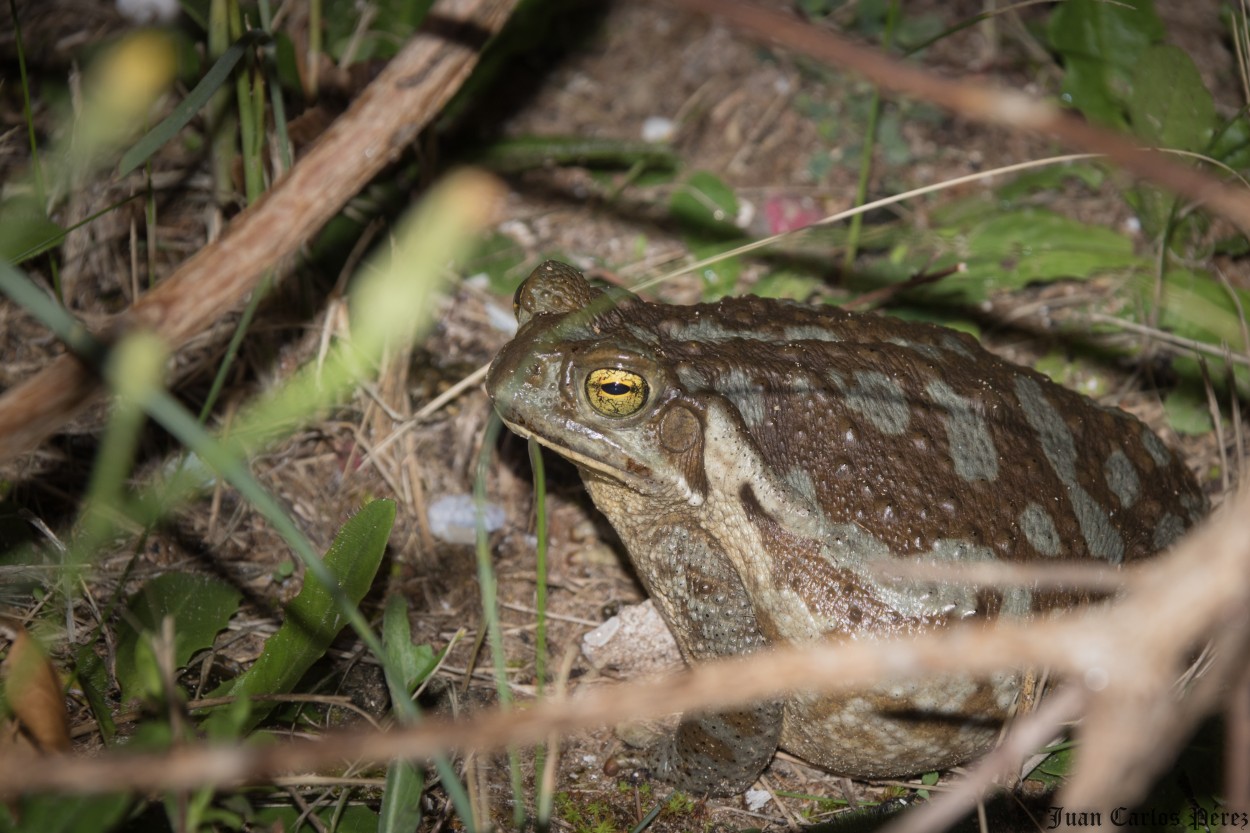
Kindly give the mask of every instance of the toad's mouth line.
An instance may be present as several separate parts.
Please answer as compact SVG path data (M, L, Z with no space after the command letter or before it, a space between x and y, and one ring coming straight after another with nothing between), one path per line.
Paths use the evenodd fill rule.
M501 416L501 421L514 433L527 440L531 439L546 447L580 467L621 482L641 484L645 482L646 477L622 467L613 466L603 461L583 454L567 446L555 442L517 423L512 422Z

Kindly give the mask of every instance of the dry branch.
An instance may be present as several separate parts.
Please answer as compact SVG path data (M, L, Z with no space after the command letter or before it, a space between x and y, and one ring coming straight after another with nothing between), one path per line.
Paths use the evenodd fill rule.
M1000 621L995 626L958 628L913 639L798 647L701 666L673 679L597 689L563 701L538 704L523 711L491 711L468 720L435 723L386 733L347 733L263 747L248 745L185 747L164 755L109 753L96 758L56 756L39 760L0 758L0 799L35 790L90 792L189 788L242 783L288 773L340 767L344 761L384 761L394 758L426 758L440 751L496 748L544 741L551 731L566 732L638 717L655 717L679 710L737 705L790 690L864 687L890 679L949 672L983 674L1009 668L1043 668L1077 690L1089 706L1077 770L1058 800L1068 809L1128 806L1143 798L1153 778L1168 762L1194 725L1216 708L1218 699L1239 677L1250 625L1250 494L1231 499L1224 509L1171 552L1125 572L1125 593L1115 601L1037 622ZM1211 640L1216 645L1211 671L1194 685L1196 696L1182 696L1175 682L1192 659L1195 648ZM1051 709L1053 727L1033 721L1027 726L1033 737L1045 737L1066 716L1067 708Z
M950 80L894 59L877 50L861 46L791 15L738 0L667 0L673 5L721 19L748 35L858 73L881 88L943 107L968 118L1024 132L1050 135L1074 150L1105 155L1122 169L1143 180L1150 181L1230 219L1244 232L1250 233L1250 193L1225 184L1214 177L1178 163L1115 132L1097 127L1052 105L1020 94L965 80Z
M191 257L176 272L122 313L108 329L112 332L149 328L176 349L240 304L265 273L309 239L400 152L457 91L475 65L484 40L500 28L516 4L516 0L442 0L431 17L437 26L428 25L400 52L284 178L256 204L233 221L226 234ZM85 407L100 390L100 380L73 355L63 355L34 376L0 395L0 462L31 449Z

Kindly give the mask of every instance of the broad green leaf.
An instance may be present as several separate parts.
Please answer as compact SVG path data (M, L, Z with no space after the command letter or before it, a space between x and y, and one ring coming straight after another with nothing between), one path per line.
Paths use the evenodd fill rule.
M1173 45L1157 44L1145 49L1137 66L1128 103L1129 114L1135 134L1150 146L1196 151L1204 149L1210 142L1215 121L1214 102L1188 54Z
M1210 155L1237 170L1241 170L1250 166L1250 119L1242 112L1236 118L1222 126L1215 138L1209 151Z
M236 588L215 577L185 573L166 573L147 582L129 601L117 634L116 673L123 702L155 692L144 681L156 670L144 659L151 635L159 632L162 620L168 616L174 619L174 662L178 668L183 667L193 654L210 647L217 633L224 628L238 607L241 595Z
M1235 351L1246 351L1250 346L1243 343L1242 328L1238 307L1250 314L1250 291L1226 287L1209 274L1199 270L1171 269L1165 277L1160 309L1156 312L1159 326L1178 335L1213 345L1228 344ZM1154 275L1143 274L1138 283L1143 308L1148 310L1155 297Z
M382 803L377 821L377 833L408 833L419 828L422 816L421 799L424 789L424 776L422 771L408 761L396 760L388 765Z
M1075 162L1077 163L1051 165L1022 173L1010 182L996 190L1000 198L1009 202L1015 202L1040 193L1059 189L1068 179L1076 179L1092 190L1097 189L1107 177L1104 167L1088 162Z
M1088 361L1081 355L1074 357L1064 350L1052 350L1040 358L1033 364L1033 368L1043 373L1059 384L1096 399L1106 395L1110 392L1111 384L1102 366L1098 363Z
M1248 347L1244 344L1239 308L1250 313L1250 291L1227 287L1202 270L1171 269L1165 277L1161 295L1156 291L1154 275L1151 270L1141 270L1135 282L1139 302L1124 314L1140 323L1152 323L1181 337L1214 346L1227 345L1234 352L1244 352ZM1177 375L1195 385L1202 386L1203 375L1196 360L1188 355L1180 355L1173 360L1173 370ZM1224 363L1220 358L1208 356L1209 374L1218 391L1225 392L1227 387ZM1250 396L1250 368L1235 364L1233 377L1239 396ZM1156 309L1156 294L1160 300Z
M1144 50L1133 78L1133 88L1128 100L1128 110L1134 132L1147 145L1193 151L1204 151L1212 142L1216 118L1213 101L1190 57L1175 45L1152 45ZM1144 232L1152 238L1159 237L1175 219L1176 196L1141 183L1126 195L1141 221ZM1195 211L1184 218L1170 233L1171 246L1179 251L1187 250L1189 242L1203 238L1209 225L1205 215Z
M279 806L259 808L256 812L252 830L281 830L287 833L324 833L327 829L337 833L377 833L379 821L377 814L367 807L357 804L350 804L337 814L337 824L335 824L337 811L335 807L322 807L314 812L321 825L309 821L307 813L294 806Z
M701 296L704 301L714 301L733 293L742 269L742 261L740 257L729 257L700 269L695 273L702 279L702 291ZM699 260L721 253L728 245L724 243L700 243L688 241L692 256Z
M1134 254L1132 240L1109 229L1089 225L1042 209L1024 209L998 214L975 225L954 240L958 252L939 259L930 269L935 270L960 262L966 266L965 270L947 277L931 289L922 287L917 295L956 293L962 302L977 302L1002 289L1019 288L1034 282L1071 278L1083 278L1136 265L1141 260Z
M705 171L697 171L673 191L669 204L670 215L682 225L687 231L713 237L737 236L741 232L734 224L739 208L736 196L731 188L717 176Z
M953 330L966 333L979 340L983 337L983 330L978 323L962 316L956 311L945 307L928 305L905 305L893 305L882 312L905 321L923 322L940 325Z
M1058 6L1051 17L1048 32L1051 45L1060 55L1065 65L1062 98L1093 121L1122 129L1125 125L1122 104L1129 91L1133 74L1145 49L1163 39L1164 29L1150 0L1109 3L1098 0L1068 0Z
M1189 383L1170 391L1165 397L1163 402L1169 425L1180 434L1193 435L1205 435L1212 431L1213 423L1207 397L1197 384Z
M1057 750L1046 757L1027 775L1025 779L1038 781L1051 786L1056 786L1062 784L1070 772L1075 757L1073 747L1069 746Z
M244 674L216 690L212 696L244 696L290 692L312 665L321 658L348 620L337 607L330 592L306 574L304 585L298 595L287 605L283 625L267 642L261 655ZM343 525L324 559L324 565L353 605L358 605L370 588L381 561L395 516L395 502L375 499ZM268 704L254 702L251 714L244 723L244 728L254 727L272 710ZM226 712L218 712L209 718L208 729L226 719Z
M941 775L938 771L933 771L922 774L921 778L921 783L927 786L934 786L939 782ZM917 796L926 799L930 797L930 790L917 790Z
M752 292L763 297L784 298L801 301L805 301L824 287L824 283L814 275L788 270L776 270L764 276L751 287Z
M58 244L64 237L66 230L50 219L34 198L20 196L0 202L0 258L15 264L41 253Z
M720 253L730 247L730 241L742 237L742 231L734 224L740 207L733 190L716 175L702 170L693 174L672 193L669 204L669 214L683 228L683 238L695 258L700 260ZM703 300L714 300L725 296L733 291L741 271L741 259L730 258L699 270L698 274L703 280Z
M14 822L4 805L0 804L0 831L19 833L105 833L122 822L133 799L128 795L108 794L95 796L55 795L26 796L18 800L16 809L21 822Z
M366 10L354 0L329 0L322 15L327 29L326 39L327 47L334 58L341 59L350 56L353 63L393 57L416 30L433 4L433 0L376 0L368 6L369 21L362 20ZM361 26L367 21L367 29Z
M387 659L387 668L399 669L403 679L395 681L391 684L392 692L411 695L436 667L439 657L428 644L416 645L412 643L406 601L401 597L396 595L391 597L385 609L383 624L383 642Z
M396 595L390 598L385 609L383 623L383 642L386 658L384 669L397 716L401 722L412 723L416 718L416 711L409 698L418 685L430 674L438 661L429 645L413 645L408 617L408 605L403 597ZM422 771L409 762L396 759L389 764L378 826L379 833L405 833L418 827L422 816L420 800L424 789L424 776Z

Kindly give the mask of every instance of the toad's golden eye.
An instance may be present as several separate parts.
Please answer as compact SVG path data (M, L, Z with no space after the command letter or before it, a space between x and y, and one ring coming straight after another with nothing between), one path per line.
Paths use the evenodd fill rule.
M585 385L587 397L590 404L597 412L610 417L626 417L638 412L646 404L649 393L647 382L638 374L625 370L613 368L601 368L593 371L588 375Z

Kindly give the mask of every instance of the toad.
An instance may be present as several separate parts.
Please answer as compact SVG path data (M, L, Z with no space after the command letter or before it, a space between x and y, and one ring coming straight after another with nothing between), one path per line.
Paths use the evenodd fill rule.
M1144 424L1118 409L1105 407L986 351L971 336L933 325L750 296L691 306L665 305L596 290L574 267L548 260L532 273L515 296L520 330L492 363L486 386L500 415L511 430L541 443L575 463L596 506L611 522L688 663L759 651L771 645L914 634L969 621L1035 617L1091 600L1078 592L897 580L880 566L901 561L1047 563L1094 560L1115 566L1148 556L1172 544L1204 512L1204 497L1183 462ZM1020 694L1023 674L1007 671L984 680L953 674L886 684L864 691L795 694L732 711L685 716L676 732L628 761L694 794L732 794L748 789L779 747L834 773L859 778L897 777L954 766L990 749Z

